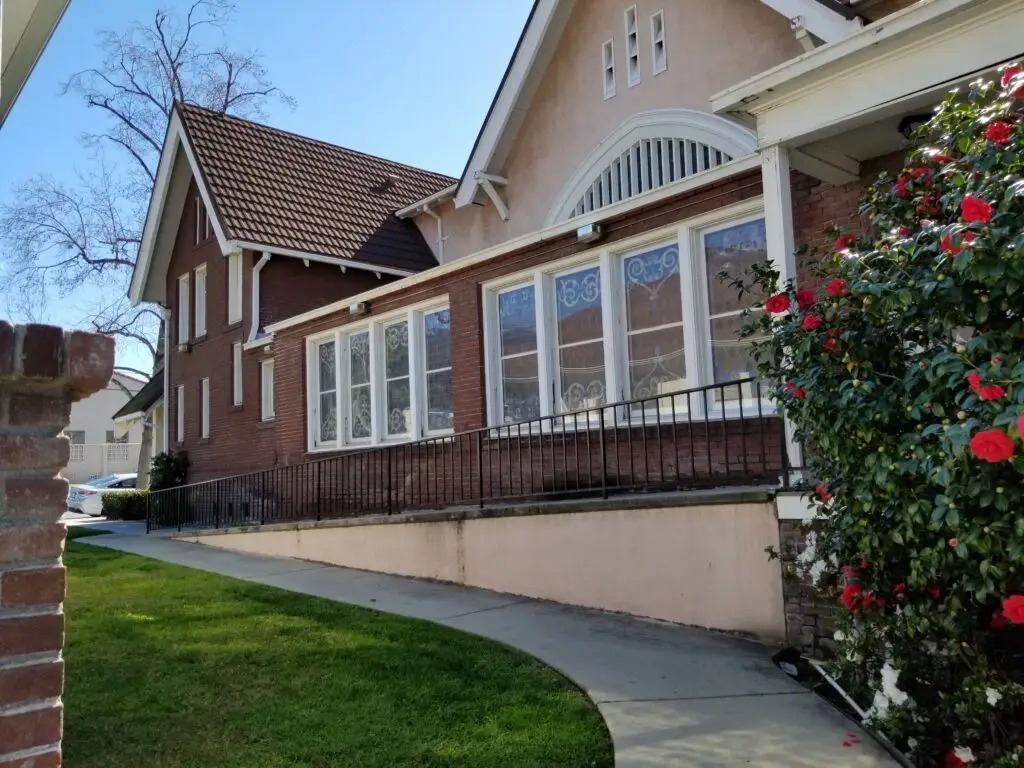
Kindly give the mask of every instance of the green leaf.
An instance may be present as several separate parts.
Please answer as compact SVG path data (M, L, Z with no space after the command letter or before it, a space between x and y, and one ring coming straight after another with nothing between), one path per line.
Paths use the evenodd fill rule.
M945 520L946 524L951 527L955 527L959 525L960 521L960 515L957 509L950 508L946 510Z

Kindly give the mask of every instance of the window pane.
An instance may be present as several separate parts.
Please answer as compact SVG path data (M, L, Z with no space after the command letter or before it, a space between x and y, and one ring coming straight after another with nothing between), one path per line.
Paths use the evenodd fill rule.
M451 335L450 314L448 310L438 311L424 315L425 344L426 348L426 370L434 370L451 367L450 349L451 343Z
M559 349L560 378L563 411L571 411L598 406L605 403L605 373L602 341Z
M388 435L405 434L409 432L411 423L410 390L408 377L387 382Z
M555 281L555 292L557 304L558 344L564 344L601 338L603 334L602 318L600 272L597 266L557 277Z
M365 331L350 336L350 368L351 384L355 386L370 383L369 337L369 333Z
M740 314L711 320L711 340L715 382L720 383L757 376L756 365L750 353L752 339L739 340L739 330L747 321Z
M336 360L335 343L331 341L319 345L318 349L319 369L319 392L329 392L336 389Z
M452 370L446 370L427 375L427 426L429 430L453 429Z
M358 387L354 387L351 391L350 405L351 421L351 434L353 439L367 438L371 437L372 417L372 411L369 384Z
M531 285L498 294L498 306L501 354L503 356L536 350L537 346L536 336L535 287Z
M409 375L409 344L408 323L404 321L388 326L384 329L385 353L385 363L386 377L390 378Z
M325 442L333 441L337 439L337 402L335 392L330 392L320 395L320 404L319 415L320 441Z
M502 379L504 411L503 416L504 423L513 423L538 418L540 414L539 383L538 378L538 363L536 355L526 355L502 361Z
M767 259L765 227L764 220L759 220L705 234L704 240L710 300L710 315L742 309L759 301L760 293L749 294L742 299L738 298L736 289L719 279L718 275L724 271L734 278L743 278L749 281L747 270L752 264Z
M677 245L673 244L623 259L628 330L636 330L664 325L682 321L682 309L679 264L679 250Z
M686 376L683 334L682 325L674 327L634 334L629 337L629 369L631 398L639 398L683 390L683 380Z

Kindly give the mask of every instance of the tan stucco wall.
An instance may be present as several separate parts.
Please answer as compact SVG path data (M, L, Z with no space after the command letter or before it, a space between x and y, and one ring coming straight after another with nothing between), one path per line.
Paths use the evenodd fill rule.
M304 559L381 572L449 581L508 593L711 628L747 632L770 640L782 640L785 632L781 573L778 561L770 562L764 552L766 546L778 547L778 527L773 503L738 503L678 507L517 516L437 522L355 525L199 536L200 543L247 552Z
M446 233L445 260L454 260L541 228L569 177L600 142L631 116L654 109L686 108L709 112L710 95L802 53L786 19L758 0L637 0L642 81L630 89L627 84L623 13L633 3L620 0L578 0L526 115L502 172L510 181L504 192L512 217L503 223L490 202L456 210L449 204L442 208ZM652 76L650 15L664 9L668 69ZM601 44L610 37L615 42L616 96L605 101L602 93ZM436 222L427 216L417 221L428 243L436 243Z

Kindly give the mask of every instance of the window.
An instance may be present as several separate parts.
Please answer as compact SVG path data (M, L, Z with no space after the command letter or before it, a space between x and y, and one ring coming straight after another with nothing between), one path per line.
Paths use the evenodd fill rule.
M196 338L202 338L206 336L206 326L207 270L206 265L201 265L195 269L195 312L194 333Z
M609 39L603 43L602 50L603 91L605 100L615 96L616 90L614 64L614 53L613 40Z
M68 437L70 444L70 452L69 461L74 462L81 462L85 460L85 430L65 430L64 434Z
M451 323L448 308L434 305L400 312L362 325L350 326L307 339L307 398L310 450L336 449L350 445L363 445L451 432L455 423L452 401Z
M185 397L185 388L182 384L177 387L176 404L176 434L178 443L183 443L185 438L185 423L184 419Z
M627 61L627 82L629 87L636 85L641 81L640 67L639 62L640 58L639 45L638 20L636 7L635 5L625 10L625 37Z
M227 257L228 288L227 305L227 323L231 324L242 321L243 307L243 262L242 253L236 251Z
M127 433L116 439L114 430L107 430L105 436L107 461L127 461L129 457L128 441L129 437Z
M271 359L262 361L260 369L261 389L261 421L270 421L275 418L274 397L274 361Z
M232 373L233 395L233 405L238 406L243 404L243 351L241 342L232 344Z
M667 69L667 59L665 39L664 16L663 10L660 10L651 16L652 58L652 72L656 75Z
M755 399L754 382L691 396L672 398L673 394L707 385L754 379L756 373L748 340L739 340L743 311L758 301L758 296L736 297L736 290L718 279L720 273L742 276L752 264L767 259L764 222L754 204L745 203L645 236L632 248L606 248L541 268L526 276L511 276L484 286L489 424L513 423L635 399L633 411L722 409L728 402Z
M200 437L204 439L210 437L210 382L209 378L203 378L200 383L200 422L201 426Z
M185 274L178 278L178 299L177 303L178 323L178 344L186 344L190 341L189 330L189 316L190 312L189 291L189 275Z
M204 242L212 236L212 224L207 210L201 197L197 195L195 199L195 208L196 212L195 223L195 246Z

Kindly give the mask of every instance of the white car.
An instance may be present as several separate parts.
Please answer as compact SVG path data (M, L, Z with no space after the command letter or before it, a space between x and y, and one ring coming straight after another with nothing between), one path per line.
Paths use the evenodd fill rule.
M106 493L112 493L123 492L135 489L137 484L137 473L128 474L113 474L86 482L88 483L71 485L67 501L67 507L70 511L96 516L102 515L102 496Z

